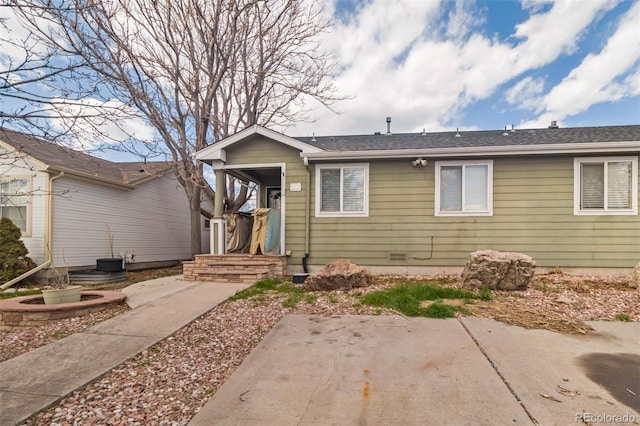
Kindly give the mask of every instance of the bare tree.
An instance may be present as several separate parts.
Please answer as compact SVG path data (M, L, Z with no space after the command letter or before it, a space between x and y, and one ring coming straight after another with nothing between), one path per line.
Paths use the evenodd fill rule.
M20 6L9 0L0 0L0 106L0 128L12 129L87 152L109 149L143 155L155 151L152 143L145 144L144 153L137 149L138 141L121 131L118 139L104 129L104 124L108 122L111 130L117 129L120 123L135 117L135 112L124 103L111 100L100 100L97 86L88 85L86 59L51 43L43 43L25 26L16 24L16 13ZM66 8L62 3L56 6L43 2L39 7L43 9ZM43 21L37 25L48 25Z
M0 127L10 124L15 128L29 129L30 133L34 133L52 139L58 139L64 136L53 129L50 119L68 103L72 101L63 97L65 92L64 83L75 79L75 73L82 69L82 62L75 58L66 57L61 60L58 50L40 46L30 33L22 33L9 25L10 5L3 1L0 5L0 18L0 44L2 51L0 58L0 101L3 107L0 111ZM60 93L60 97L51 97L51 90Z
M329 56L320 51L319 36L328 29L330 23L322 17L322 11L316 4L302 2L298 0L289 0L278 2L257 2L239 18L238 31L239 44L235 60L222 81L221 94L215 98L213 107L221 125L216 128L215 135L217 140L253 124L285 126L294 122L308 119L303 99L310 97L330 108L333 103L341 98L336 95L329 78L331 67ZM229 180L225 196L226 208L233 211L241 207L245 202L249 185L245 181L238 186L234 180Z
M154 128L159 141L174 163L181 183L190 202L192 253L199 253L201 245L200 219L203 188L210 192L200 163L194 162L193 153L213 142L251 124L281 124L295 118L301 95L308 95L327 105L336 100L329 84L323 83L330 72L330 65L325 56L316 53L317 37L329 24L320 20L317 4L294 1L272 2L260 0L73 0L62 2L27 0L10 0L24 26L32 32L34 41L52 51L62 52L82 68L82 74L76 94L89 93L98 99L116 99L128 106ZM228 207L234 208L248 196L242 188Z

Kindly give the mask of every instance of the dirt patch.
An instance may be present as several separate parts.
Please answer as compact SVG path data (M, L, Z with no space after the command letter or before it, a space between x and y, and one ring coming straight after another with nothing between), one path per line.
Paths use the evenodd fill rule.
M544 329L556 332L571 334L587 334L592 328L584 321L603 320L619 321L623 318L630 321L640 321L640 291L628 287L628 276L576 276L559 273L535 275L528 289L517 291L491 291L491 301L475 300L463 306L470 311L472 316L492 318L498 321L530 329ZM375 286L366 290L367 292L396 285L427 281L441 286L461 288L462 284L458 276L415 276L411 277L393 276L379 277Z
M567 319L564 315L543 309L532 307L531 308L521 307L515 308L511 305L505 303L495 302L476 302L467 306L474 316L492 318L498 321L530 329L544 329L557 332L569 334L586 334L593 329L581 320L571 318Z
M132 284L144 281L170 276L179 275L183 273L182 266L177 266L173 267L161 268L135 271L126 271L126 280L119 282L100 285L90 287L91 289L102 290L116 290L124 288Z
M464 299L444 299L440 300L436 300L438 301L431 300L427 300L423 301L420 303L420 307L427 308L434 303L440 303L452 306L460 307L463 306L468 305L469 301L467 301Z
M467 307L474 316L494 318L499 321L526 328L536 328L571 334L585 334L593 329L584 321L599 320L619 320L620 316L632 321L640 321L640 292L627 286L628 277L622 276L610 277L585 277L560 274L537 275L527 290L510 292L494 291L492 301L476 301Z

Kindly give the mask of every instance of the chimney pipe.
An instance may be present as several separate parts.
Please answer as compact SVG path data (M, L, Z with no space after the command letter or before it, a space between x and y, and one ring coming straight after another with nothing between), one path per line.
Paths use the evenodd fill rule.
M390 127L391 123L391 117L386 117L387 129L387 135L391 135L391 131Z

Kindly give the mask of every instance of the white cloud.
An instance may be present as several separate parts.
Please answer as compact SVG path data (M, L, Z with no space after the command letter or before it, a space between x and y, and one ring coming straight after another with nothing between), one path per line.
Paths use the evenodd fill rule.
M537 13L531 16L527 21L517 25L513 38L525 40L517 49L517 58L514 64L519 72L539 67L548 63L562 54L568 54L574 52L578 41L584 29L603 13L613 8L620 1L594 0L587 1L565 0L557 0L547 13Z
M485 23L485 19L474 9L469 8L469 2L465 0L456 0L454 8L449 15L446 30L446 35L448 39L459 40L463 39L475 28Z
M534 108L539 104L540 100L539 96L544 90L545 83L543 78L538 78L526 77L518 82L505 93L505 98L506 102L520 109L529 109Z
M627 94L630 96L636 96L640 95L640 65L636 67L635 72L629 75L625 79L624 84L627 89Z
M287 131L292 134L365 133L385 130L384 117L392 116L395 131L439 130L456 127L460 115L470 103L493 96L501 86L525 72L546 66L560 56L574 51L578 40L591 23L616 4L612 1L597 0L582 2L560 0L539 5L526 2L531 14L527 20L515 26L511 37L505 40L491 39L479 33L465 33L462 23L478 24L483 20L472 3L458 2L453 12L445 16L443 4L435 2L390 2L386 0L374 0L357 6L354 16L338 24L326 38L324 48L333 51L340 71L334 83L340 92L354 97L337 105L342 114L338 116L321 108L314 111L317 123L299 124ZM539 94L541 81L536 79L520 96Z
M81 101L73 101L61 98L54 98L49 121L54 129L65 132L70 129L76 137L72 147L79 149L88 149L125 142L131 139L142 142L152 142L154 135L154 129L145 123L141 118L136 115L134 110L118 100L101 101L96 99L85 99Z
M551 120L561 120L569 116L584 112L594 105L603 102L615 102L626 96L633 96L638 94L638 64L640 60L640 38L637 27L638 19L640 15L640 2L636 2L634 6L621 18L620 23L614 34L610 37L605 46L598 54L588 54L580 65L574 69L543 98L543 113L536 119L522 125L527 127L540 125ZM623 76L636 66L635 74L625 77ZM624 81L618 81L621 76Z

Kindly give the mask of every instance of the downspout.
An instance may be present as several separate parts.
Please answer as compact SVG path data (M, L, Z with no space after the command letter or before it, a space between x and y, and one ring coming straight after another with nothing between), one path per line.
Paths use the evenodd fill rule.
M304 273L309 273L308 268L307 262L310 254L310 196L311 190L310 185L311 179L310 175L311 173L308 161L308 157L304 157L303 161L306 169L306 188L305 217L305 251L304 256L302 260L303 269Z
M9 281L1 285L0 286L0 290L4 290L46 268L51 265L52 261L53 250L52 245L53 237L53 181L64 176L65 172L59 172L59 174L52 177L50 176L47 182L47 191L48 199L46 211L47 221L47 228L45 236L45 262Z

